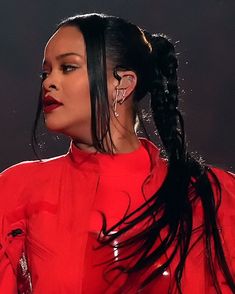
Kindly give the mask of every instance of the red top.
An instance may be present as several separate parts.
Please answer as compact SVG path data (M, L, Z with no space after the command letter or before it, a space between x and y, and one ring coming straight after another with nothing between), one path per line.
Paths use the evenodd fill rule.
M139 279L133 279L132 288L120 291L118 289L123 277L110 284L105 281L103 274L105 265L96 266L110 255L118 258L119 251L110 247L93 251L97 234L100 230L102 223L100 210L106 215L108 228L120 220L125 214L129 205L129 213L137 208L159 188L165 176L167 167L165 161L159 157L159 151L154 145L145 139L141 139L141 147L132 153L111 155L96 153L87 153L72 145L67 155L47 160L21 163L6 170L0 176L0 293L9 294L17 293L17 282L21 293L31 293L22 288L32 287L35 294L66 293L71 294L136 293ZM219 219L227 257L235 273L235 235L232 231L235 225L235 179L233 174L214 169L221 182L223 191L222 203L219 210ZM182 280L182 287L183 293L189 294L215 293L206 272L203 251L204 246L201 240L192 250L188 256ZM174 262L171 268L164 273L161 278L153 282L140 293L149 294L158 293L163 294L168 293L168 289L170 277L174 270ZM194 227L201 223L202 211L198 202L194 208ZM218 274L223 293L231 293L219 272ZM192 235L192 243L197 237L197 232Z

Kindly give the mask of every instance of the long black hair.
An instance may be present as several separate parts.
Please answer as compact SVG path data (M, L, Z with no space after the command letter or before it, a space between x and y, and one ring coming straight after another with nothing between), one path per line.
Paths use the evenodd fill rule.
M190 155L186 148L183 119L178 107L177 62L174 45L164 35L152 35L133 24L117 17L100 14L88 14L71 17L61 22L57 29L66 26L73 26L82 32L86 45L88 76L89 76L92 118L92 132L93 144L99 152L113 152L107 146L107 140L112 142L111 133L109 127L110 118L107 89L107 62L112 66L114 76L119 80L118 70L133 70L137 76L137 84L134 94L134 102L138 110L138 103L147 93L151 93L151 105L153 118L167 156L167 174L159 190L139 208L135 211L126 215L115 225L111 228L107 228L104 215L103 220L102 236L99 241L104 246L112 244L114 240L119 238L140 224L148 223L147 227L121 242L121 246L129 248L139 243L138 250L129 254L125 259L134 259L130 266L117 266L119 270L130 275L133 273L148 269L162 257L168 249L172 248L171 253L163 264L151 272L145 279L140 287L144 287L153 280L162 274L178 253L179 257L174 275L178 291L181 293L181 280L187 256L194 245L191 241L193 231L197 229L201 232L197 242L201 241L205 242L205 256L215 289L217 293L222 293L215 270L215 264L217 263L230 289L235 293L235 284L226 260L218 228L217 212L221 201L221 189L220 184L216 176L210 168ZM201 202L204 217L202 225L197 228L193 228L193 208L197 201ZM167 229L167 233L161 240L160 245L157 241L161 232ZM141 112L136 111L141 122ZM213 191L211 181L217 188ZM115 267L115 260L112 265Z

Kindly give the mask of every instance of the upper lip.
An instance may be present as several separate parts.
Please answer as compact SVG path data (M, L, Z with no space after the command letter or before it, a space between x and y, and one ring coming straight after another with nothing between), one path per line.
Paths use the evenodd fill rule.
M47 95L48 96L44 96L43 101L43 106L48 106L54 104L58 104L62 105L62 103L51 96Z

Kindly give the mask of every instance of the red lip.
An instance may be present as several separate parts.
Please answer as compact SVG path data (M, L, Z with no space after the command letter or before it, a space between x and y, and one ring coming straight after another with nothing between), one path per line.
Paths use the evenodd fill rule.
M54 98L50 96L45 96L43 99L43 109L45 113L46 113L50 112L59 107L63 104Z

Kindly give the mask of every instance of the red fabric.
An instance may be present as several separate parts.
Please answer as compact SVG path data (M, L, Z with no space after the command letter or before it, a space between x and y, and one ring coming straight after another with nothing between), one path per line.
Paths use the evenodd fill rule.
M100 230L102 222L99 210L107 216L108 227L112 226L125 215L128 205L130 204L129 213L137 208L159 188L165 176L167 167L165 161L159 158L159 153L156 147L146 140L142 139L140 148L132 153L115 155L91 154L82 151L72 145L68 154L48 160L22 163L8 169L0 175L0 293L9 294L17 293L17 277L20 257L26 255L34 294L55 294L63 293L89 294L118 293L118 289L125 277L124 275L110 285L105 281L102 274L105 266L93 266L101 262L109 256L117 254L111 246L94 252L93 248L97 234ZM215 169L216 173L222 184L223 195L222 202L219 212L219 219L227 257L233 270L235 270L235 238L233 233L235 224L235 184L234 175ZM189 294L215 293L205 271L205 262L203 252L203 242L201 241L192 250L187 259L182 281L183 293ZM170 274L174 269L174 262L171 267L164 275L141 292L145 294L158 293L163 294L167 293L170 279ZM194 226L200 225L202 214L199 202L194 208ZM138 278L133 276L132 289L126 288L120 293L136 293L134 286L138 287L138 282L145 273L141 273ZM219 278L223 293L231 293L219 273ZM16 229L21 229L24 234L14 237L8 234ZM195 232L193 240L198 236ZM145 183L143 191L141 186Z

